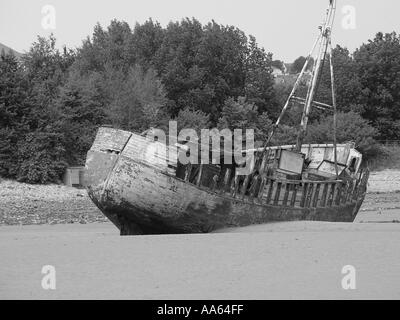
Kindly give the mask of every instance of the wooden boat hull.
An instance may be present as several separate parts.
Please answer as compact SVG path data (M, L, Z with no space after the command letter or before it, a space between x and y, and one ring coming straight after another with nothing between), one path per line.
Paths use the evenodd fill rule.
M214 192L206 188L197 186L172 176L166 172L148 163L135 159L124 153L116 154L93 149L89 151L87 158L85 178L89 196L99 208L118 228L122 235L172 233L190 233L209 232L216 229L277 221L310 220L352 222L361 206L365 193L360 194L354 201L328 207L299 207L265 204L262 199L246 197L233 197L225 193Z

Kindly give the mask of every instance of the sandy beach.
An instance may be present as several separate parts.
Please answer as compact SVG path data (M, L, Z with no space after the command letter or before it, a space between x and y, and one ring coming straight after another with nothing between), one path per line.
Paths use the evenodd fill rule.
M71 188L50 186L60 193L51 196L45 187L41 192L23 189L31 186L18 187L12 182L1 182L0 187L0 198L3 210L0 214L0 299L400 299L400 223L389 223L400 221L400 186L385 179L393 179L393 172L384 172L371 177L369 192L355 223L299 222L275 223L223 230L209 234L163 235L120 237L117 229L103 217L90 202L84 191ZM44 290L40 284L44 276L41 272L44 265L53 265L56 271L56 290ZM342 268L347 265L355 266L356 274L356 290L346 290L342 289ZM53 207L45 207L50 198Z
M262 225L226 230L210 234L121 237L110 223L83 225L71 225L2 227L0 234L0 299L230 299L400 299L400 224L360 224L305 222L293 222ZM56 290L44 290L41 286L41 269L43 265L54 265L56 272ZM341 272L344 265L353 265L356 270L356 290L344 290L340 284L344 276Z

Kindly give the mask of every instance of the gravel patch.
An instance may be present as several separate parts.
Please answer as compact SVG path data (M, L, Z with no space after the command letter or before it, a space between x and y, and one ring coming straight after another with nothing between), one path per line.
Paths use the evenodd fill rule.
M47 185L34 185L8 180L0 180L0 225L19 225L42 224L79 223L103 222L108 220L93 203L88 196L86 190L69 187L62 185L51 184Z

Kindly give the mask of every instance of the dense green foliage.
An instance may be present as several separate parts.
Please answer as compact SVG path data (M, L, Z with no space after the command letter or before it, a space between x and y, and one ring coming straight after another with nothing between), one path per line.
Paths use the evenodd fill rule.
M170 119L178 120L178 128L231 128L254 129L258 140L264 140L291 87L287 84L274 85L272 66L283 67L282 61L272 61L272 54L259 47L255 38L234 27L220 25L213 21L204 26L196 20L185 19L179 22L172 22L164 28L150 20L131 29L127 23L113 20L106 30L96 24L92 37L88 37L77 50L56 50L54 37L38 38L21 60L3 52L0 57L0 175L34 183L57 181L66 166L83 164L98 127L103 124L110 124L118 128L141 132L150 127L166 128ZM374 40L361 46L352 56L345 48L337 47L334 51L335 72L338 97L340 141L353 140L367 153L374 137L385 139L400 139L400 50L399 37L393 33L388 35L378 34ZM307 140L317 142L331 139L331 120L320 112L313 112ZM294 142L301 109L296 108L285 119L273 143ZM320 89L322 100L330 100L329 79L323 74ZM300 59L292 68L302 68Z

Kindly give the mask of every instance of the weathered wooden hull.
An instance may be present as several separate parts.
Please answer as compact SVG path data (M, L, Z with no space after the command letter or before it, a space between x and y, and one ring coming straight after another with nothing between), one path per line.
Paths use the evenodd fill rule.
M296 207L268 204L261 198L253 198L245 196L233 197L229 193L215 192L209 189L186 182L173 176L153 165L132 157L132 153L111 153L93 149L88 152L85 177L89 196L104 214L120 229L121 235L141 234L176 233L190 233L209 232L219 228L250 225L276 221L311 220L353 222L364 198L365 193L359 195L352 201L344 203L332 204L326 207Z

